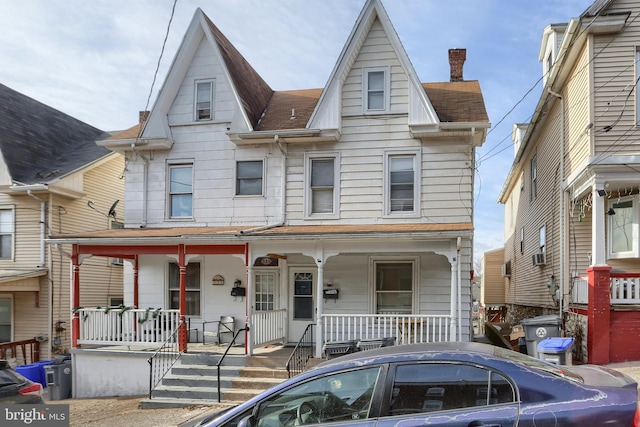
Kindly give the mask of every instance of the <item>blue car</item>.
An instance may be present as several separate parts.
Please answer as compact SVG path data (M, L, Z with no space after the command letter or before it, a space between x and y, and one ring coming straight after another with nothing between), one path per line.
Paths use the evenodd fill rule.
M202 426L249 427L277 427L330 424L337 426L369 427L452 426L460 427L481 426L557 427L576 426L639 426L637 383L618 371L595 365L559 366L509 350L481 343L433 343L389 347L353 353L330 360L273 388L238 406L207 417L199 422Z

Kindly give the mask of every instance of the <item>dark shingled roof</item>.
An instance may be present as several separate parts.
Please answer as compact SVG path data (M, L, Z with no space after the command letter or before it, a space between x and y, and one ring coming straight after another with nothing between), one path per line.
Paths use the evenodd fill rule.
M0 149L13 181L26 184L45 183L64 175L111 153L107 148L97 146L95 141L109 136L106 132L102 131L0 84Z
M592 4L582 13L580 17L592 17L597 15L601 13L603 9L605 9L611 2L611 0L597 0Z
M235 87L238 92L246 112L253 127L256 126L274 91L269 86L236 49L224 35L212 22L209 18L204 15L213 34L227 68L233 81Z

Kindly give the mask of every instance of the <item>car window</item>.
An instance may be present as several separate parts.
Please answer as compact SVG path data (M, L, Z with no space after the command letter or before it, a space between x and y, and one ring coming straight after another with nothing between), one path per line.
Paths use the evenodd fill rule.
M448 410L513 402L515 398L514 390L509 382L501 374L479 367L470 365L449 363L424 363L400 365L396 367L389 408L389 416L420 413L444 410Z
M291 388L261 403L256 414L256 426L261 427L282 427L309 424L320 424L362 419L368 418L371 407L371 403L376 384L380 375L380 367L374 367L342 372L313 379L304 383Z
M13 385L17 383L18 382L15 375L12 374L11 371L7 370L0 370L0 387L3 387L9 385Z

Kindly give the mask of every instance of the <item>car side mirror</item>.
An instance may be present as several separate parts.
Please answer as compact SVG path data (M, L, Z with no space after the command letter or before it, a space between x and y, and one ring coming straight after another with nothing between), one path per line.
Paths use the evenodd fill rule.
M254 427L255 425L255 419L253 415L249 415L238 422L237 427Z

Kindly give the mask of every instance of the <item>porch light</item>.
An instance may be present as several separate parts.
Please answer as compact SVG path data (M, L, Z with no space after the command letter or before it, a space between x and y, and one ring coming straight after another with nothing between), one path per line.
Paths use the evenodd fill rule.
M238 287L242 285L242 283L241 279L236 279L234 282L234 287Z
M609 208L607 212L607 215L615 215L615 210L613 208Z
M596 190L598 191L598 195L601 197L607 196L605 195L607 194L606 191L603 189L598 189L600 190Z

